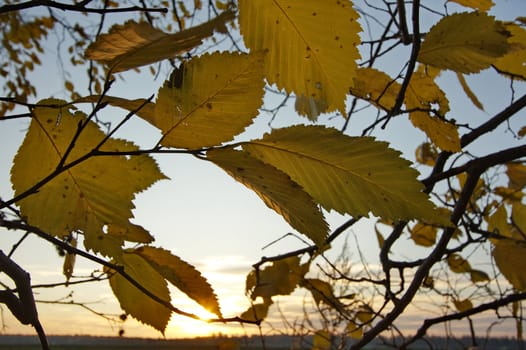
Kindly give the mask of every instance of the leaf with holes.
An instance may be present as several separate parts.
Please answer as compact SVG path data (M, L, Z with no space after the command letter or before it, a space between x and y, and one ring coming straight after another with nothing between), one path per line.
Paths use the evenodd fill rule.
M444 17L434 26L430 30L422 44L418 58L419 62L443 69L448 69L462 73L477 73L483 69L489 68L498 58L503 56L509 51L510 47L507 40L510 35L503 23L482 12L473 12L469 13L457 13Z
M320 106L327 105L327 109L320 112L338 110L345 116L345 98L356 74L356 60L360 57L357 47L360 41L359 34L361 28L357 21L359 15L352 7L351 2L345 1L325 2L321 7L318 0L304 0L300 2L289 0L240 0L239 5L239 18L240 30L246 46L251 50L268 50L264 65L268 82L297 95L315 99Z
M162 144L166 146L185 148L199 148L218 145L224 142L229 141L244 130L258 113L258 109L262 103L264 82L262 68L263 52L249 54L227 53L219 53L207 54L191 60L178 69L159 91L156 103L154 120L147 120L162 130L163 134Z
M136 194L146 189L159 180L165 178L152 158L146 155L134 156L91 157L85 158L106 136L93 121L86 121L86 115L81 112L72 113L70 107L62 107L65 103L59 100L44 100L34 109L31 123L23 143L17 153L11 172L11 179L16 197L29 190L32 186L47 178L35 193L17 202L23 215L30 224L37 226L48 233L60 237L67 235L73 231L79 231L83 234L85 247L109 256L119 256L125 237L105 233L106 225L117 225L121 227L129 227L132 216L133 200ZM128 141L108 138L100 148L101 151L133 152L139 148ZM65 165L74 164L63 171L56 174L56 169L65 156ZM79 128L79 123L87 123L74 144L71 143Z

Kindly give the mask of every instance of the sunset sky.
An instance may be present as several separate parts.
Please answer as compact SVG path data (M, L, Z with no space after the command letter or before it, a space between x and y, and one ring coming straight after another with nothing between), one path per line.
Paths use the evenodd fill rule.
M303 243L291 235L267 246L292 231L289 225L250 191L212 164L186 155L156 156L163 172L171 179L161 181L137 197L134 222L147 228L156 239L155 246L161 246L195 266L209 281L217 293L225 317L236 316L250 305L244 293L245 276L261 256L270 256L303 247ZM80 306L68 304L71 300L84 304L96 312L118 315L122 313L106 281L77 286L35 289L35 299L42 301L64 301L65 305L38 303L38 309L42 324L48 334L76 334L117 335L120 326ZM30 235L15 253L13 259L31 274L33 285L63 282L62 261L53 246ZM29 120L0 124L1 155L0 160L0 198L7 199L12 197L9 173L13 158L29 124ZM207 335L217 333L259 333L256 326L209 324L174 315L166 331L167 338ZM413 159L414 147L425 140L425 135L411 127L406 118L394 120L388 131L379 130L375 137L394 140L390 146L401 151L407 159ZM329 255L337 256L346 240L355 248L357 243L373 270L377 264L378 244L371 226L364 222L353 227L349 234L338 239ZM62 85L59 63L55 61L55 43L47 42L46 48L50 54L44 62L45 70L39 69L32 77L38 86L46 86L36 100L50 96L63 98L67 95ZM163 79L154 80L148 75L128 74L112 88L113 95L132 98L146 97L156 92ZM130 121L118 136L132 140L143 147L152 147L160 137L159 130L136 118ZM522 0L494 0L498 4L492 12L502 19L511 19L519 15L526 15L526 2ZM488 101L500 90L509 89L504 81L502 86L496 86L491 74L471 80L482 101ZM10 314L7 308L0 304L2 330L0 334L34 334L34 328L20 325ZM301 317L305 292L301 291L290 297L279 299L279 306L289 314ZM127 336L148 337L162 337L160 333L129 318L123 325ZM269 130L270 114L263 112L241 137L245 139L259 137ZM305 121L296 117L292 99L271 126L275 128ZM173 289L173 304L181 309L208 317L201 308ZM0 248L6 253L24 233L0 230ZM79 257L74 275L87 276L101 267ZM461 103L451 97L453 110L472 114L474 107L462 104L467 100L462 96ZM327 213L327 218L333 230L349 218L335 213ZM404 317L405 327L412 328L420 310L413 307ZM110 119L119 120L127 113L118 109L111 109ZM341 128L343 120L324 118L325 124ZM485 114L490 115L501 109L501 105L487 105ZM276 312L270 317L276 327L281 324L280 314ZM422 299L416 301L416 306L425 308L430 301ZM450 86L454 93L462 94L460 87L451 82ZM480 320L480 327L488 326L486 313ZM280 102L276 99L267 99L266 106L272 106ZM79 86L85 86L84 75L78 75ZM489 144L479 145L481 152L491 148ZM420 251L407 242L409 250ZM353 258L357 258L357 250L352 250Z

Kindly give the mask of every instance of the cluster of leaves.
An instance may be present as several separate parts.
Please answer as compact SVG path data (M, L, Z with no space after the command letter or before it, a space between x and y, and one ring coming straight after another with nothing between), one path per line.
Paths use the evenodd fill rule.
M336 0L320 6L317 0L289 1L239 0L236 9L217 1L217 7L224 10L213 19L189 28L184 20L193 16L181 1L177 6L184 16L175 16L180 32L167 33L146 22L131 21L113 26L107 33L99 35L84 52L87 59L103 64L109 76L178 56L181 61L153 98L132 100L107 94L109 85L95 89L101 93L71 100L45 99L31 107L31 124L10 171L15 197L0 204L3 209L15 207L26 226L60 239L80 237L86 251L110 259L105 265L112 290L126 313L164 333L172 311L192 316L170 305L169 282L225 322L216 296L210 285L193 266L164 249L152 245L153 236L140 226L131 222L134 196L165 177L151 155L158 153L187 153L214 164L255 193L273 210L313 243L309 248L262 261L247 278L246 288L255 304L234 321L259 323L266 316L275 296L290 294L299 287L307 289L318 306L323 304L343 316L349 336L361 339L358 348L388 327L411 301L421 284L433 286L430 268L444 258L451 272L469 275L473 284L486 282L491 278L483 271L473 268L461 255L463 245L456 249L446 249L451 239L466 235L468 244L491 239L495 263L516 291L525 292L526 280L522 270L526 226L523 199L526 169L521 160L526 154L523 146L467 161L463 165L443 170L449 156L461 152L477 137L492 130L524 106L524 97L510 106L512 110L461 137L459 126L450 115L449 100L437 81L442 72L453 71L470 100L480 109L484 108L464 77L490 68L513 80L526 80L526 33L522 19L512 23L502 22L487 14L492 2L454 1L474 10L445 16L424 35L418 32L419 1L413 2L414 26L411 37L401 26L398 41L413 46L405 74L393 78L371 64L359 66L360 17L350 1ZM332 113L348 120L357 101L367 102L386 114L371 126L387 125L391 119L403 114L430 139L416 150L417 161L434 169L429 177L419 182L417 170L386 143L369 136L350 136L339 130L319 125L297 125L273 130L257 139L233 142L256 118L263 101L265 83L296 96L296 111L314 122L324 113ZM381 218L393 230L386 239L378 232L384 276L385 302L395 300L393 309L379 322L380 311L366 303L346 305L329 281L307 276L315 259L329 249L331 241L358 220L371 214ZM226 33L236 18L247 52L213 52L182 59L183 54L199 46L215 33ZM141 149L130 141L114 138L114 134L134 114L161 130L162 136L152 149ZM432 248L429 257L415 263L397 264L388 257L392 246L406 227L415 244ZM127 117L107 133L100 130L94 116L108 105L128 110ZM510 185L493 188L480 179L487 169L505 163ZM409 267L418 268L409 288L394 292L389 271ZM443 208L438 209L428 196L437 182L458 177L458 193L451 187L443 198ZM330 234L324 214L332 210L351 217L349 224ZM315 348L329 349L327 328L316 333ZM455 305L460 313L473 310L472 301L455 299ZM93 113L87 114L76 108L77 104L94 103ZM74 269L71 257L64 272L69 279ZM18 39L22 45L31 45L35 35ZM350 94L355 99L350 110L345 103ZM74 245L65 244L68 251L80 252ZM194 1L194 10L202 7L201 1ZM40 28L37 35L44 36L47 32Z

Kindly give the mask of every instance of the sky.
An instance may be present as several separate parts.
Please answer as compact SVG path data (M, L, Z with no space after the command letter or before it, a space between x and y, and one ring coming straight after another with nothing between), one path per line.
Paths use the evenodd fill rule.
M184 155L156 156L163 172L171 179L160 181L148 190L138 195L135 201L134 221L148 229L156 238L155 246L161 246L196 266L215 288L225 317L236 316L250 305L244 293L245 276L260 257L272 255L303 247L302 242L290 235L267 247L271 243L292 231L289 225L279 216L271 210L254 194L212 164ZM118 315L122 313L107 283L102 282L79 286L36 289L36 300L64 301L64 305L38 303L40 319L49 334L83 334L116 335L121 326L77 305L71 305L69 301L84 303L95 311ZM62 260L57 254L55 248L33 236L29 236L15 253L13 259L32 274L32 284L37 284L63 281ZM28 120L0 124L1 155L0 160L0 196L4 199L12 196L9 174L12 160L28 126ZM207 324L173 315L165 334L169 338L235 332L257 333L258 329L253 326ZM376 130L375 137L391 141L391 147L401 151L406 158L412 160L415 146L424 141L426 136L409 125L406 119L397 118L386 131ZM488 100L484 114L489 117L506 105L509 88L506 82L500 82L491 72L483 76L467 78L483 102ZM370 263L370 269L376 268L378 244L370 225L362 223L334 243L333 257L340 252L339 248L347 241L352 247L353 258L357 257L357 244ZM51 53L43 62L46 70L38 70L33 77L38 85L47 87L39 97L64 97L59 64ZM152 95L163 81L145 79L144 75L127 74L124 80L118 80L112 90L119 96L137 98ZM135 117L119 133L119 137L131 139L143 147L151 147L159 138L159 131ZM460 88L450 75L445 74L442 79L450 92L451 109L460 115L479 114L464 96ZM520 14L526 14L526 3L522 0L497 0L496 14L501 18L511 19ZM3 306L1 315L4 333L34 334L32 327L21 326ZM269 130L272 114L262 113L241 137L247 138L258 137ZM128 336L161 337L158 332L129 318L123 326ZM292 99L272 123L273 128L306 121L295 116ZM280 298L279 307L300 315L304 295L300 292L289 298ZM173 305L187 311L201 313L202 309L173 289ZM22 233L0 231L0 249L7 251L20 238ZM74 274L86 277L100 267L86 260L78 259ZM374 116L364 113L351 120L351 133L360 131ZM333 230L348 218L335 213L327 213L327 219ZM498 138L476 145L473 152L488 153ZM420 316L416 308L405 316L405 323L409 329ZM322 115L325 124L341 128L343 120ZM112 108L109 117L117 121L127 113ZM266 99L266 106L275 105L279 102L274 96ZM422 253L409 243L402 241L416 254ZM275 325L281 322L279 314L272 316ZM424 307L428 301L421 299L414 304ZM46 48L52 53L55 48L51 42ZM78 76L78 84L82 84L83 76ZM423 174L430 169L420 167Z

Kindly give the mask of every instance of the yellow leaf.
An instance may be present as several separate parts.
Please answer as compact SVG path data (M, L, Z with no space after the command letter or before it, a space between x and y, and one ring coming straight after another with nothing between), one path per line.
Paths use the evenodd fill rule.
M208 282L195 267L184 261L178 257L172 254L167 250L160 248L144 246L139 248L129 251L130 254L135 254L142 257L148 263L164 278L192 299L209 311L221 318L221 312L216 295L212 288Z
M347 326L347 333L351 338L356 339L361 339L363 335L363 327L356 324L354 321L350 320Z
M101 62L109 66L114 73L135 68L162 60L174 57L191 49L201 44L202 40L212 35L215 30L224 31L226 23L234 18L234 13L230 11L225 11L214 19L195 27L180 31L174 34L167 34L153 27L147 22L140 23L129 21L123 25L114 25L107 34L100 35L94 43L89 46L86 52L86 58Z
M328 226L324 219L323 215L311 197L297 184L281 171L252 157L245 152L238 151L231 149L218 149L207 152L207 158L220 167L237 180L255 192L264 202L270 208L279 214L295 229L304 234L319 246L323 245L328 233Z
M132 156L92 157L57 175L38 189L38 192L17 202L23 215L27 218L28 222L39 227L50 234L61 237L73 231L80 231L84 236L84 247L106 255L118 256L124 239L103 232L105 225L114 224L125 227L129 225L129 219L133 217L132 212L135 194L146 189L158 180L165 178L152 158L146 155ZM79 122L86 122L86 116L80 112L72 114L68 107L50 107L64 105L62 100L44 100L34 109L32 121L23 143L17 153L11 172L11 179L16 196L30 189L36 183L53 173L68 149L78 129ZM106 136L94 122L89 122L81 132L66 160L66 164L73 162L91 152ZM134 151L138 148L130 142L109 138L101 148L101 151Z
M429 247L434 245L436 241L437 230L434 226L427 225L420 223L416 223L410 230L412 240L418 245L426 247Z
M469 13L457 13L444 17L430 30L422 44L418 58L420 62L443 69L448 69L462 73L476 73L483 69L489 68L498 58L506 54L509 49L508 39L509 33L501 22L496 21L493 17L481 12L473 12Z
M66 278L66 286L73 274L75 264L76 260L76 254L67 252L64 258L63 269L63 273ZM77 239L73 237L72 236L70 240L69 238L69 245L76 248L77 246Z
M265 300L277 295L288 295L294 291L309 268L306 266L300 265L300 259L295 256L274 262L270 265L259 271L258 275L254 271L250 272L246 281L246 290L250 292L251 298L254 299L260 296Z
M456 126L437 117L431 116L427 113L421 112L412 112L410 115L410 119L413 125L424 131L437 147L445 151L456 152L461 151L460 143L460 139L457 128Z
M526 237L526 206L521 203L514 203L512 207L512 222L515 228L521 233L522 237Z
M510 188L508 187L498 186L494 188L494 193L500 196L505 200L511 202L515 202L519 201L520 202L524 196L523 192L517 189Z
M114 236L118 237L126 241L140 243L151 243L154 239L148 231L141 226L135 224L129 223L125 226L121 226L116 224L109 224L107 228L107 233Z
M526 255L526 245L506 240L499 240L494 246L492 253L496 264L500 271L512 285L515 288L520 291L526 291L526 259L524 258Z
M509 187L513 189L523 189L526 185L526 165L518 163L508 163L506 172L508 176L509 180Z
M145 324L149 325L164 334L168 321L171 315L171 311L162 305L150 298L119 274L111 270L106 269L106 272L110 275L109 282L113 292L117 298L122 309L128 314ZM121 258L124 267L124 271L149 291L161 299L168 302L170 301L170 294L166 283L163 277L147 262L143 258L136 254L124 253Z
M251 305L247 310L243 312L240 316L241 319L249 321L257 321L265 319L267 317L269 309L273 302L269 299L265 299L264 303L259 303Z
M464 91L473 104L480 110L484 110L484 108L482 104L478 99L467 83L467 82L463 74L457 72L456 75L459 82Z
M430 166L434 166L438 153L436 149L432 144L428 142L423 142L420 146L419 145L415 151L415 155L416 161L422 164Z
M472 271L472 269L468 261L461 257L459 254L453 253L454 254L450 254L447 258L447 261L448 265L451 270L452 271L456 273L464 273Z
M331 348L331 333L325 330L318 330L320 331L316 331L313 337L313 345L312 350L330 350Z
M489 281L490 279L486 272L480 270L472 269L470 272L471 280L473 283Z
M487 218L488 226L488 231L495 233L508 238L514 238L515 235L512 229L512 227L508 222L508 216L505 205L500 205L497 209L491 216ZM494 244L497 240L493 240Z
M395 104L400 88L400 84L383 72L372 68L359 68L355 77L353 85L350 88L350 92L355 96L371 102L376 106L385 110L389 110L393 108Z
M357 46L360 41L358 34L362 29L357 21L358 15L349 1L325 2L321 7L318 0L304 0L300 2L289 0L240 0L239 5L239 22L245 45L251 50L269 50L265 62L265 69L268 82L299 96L311 97L328 105L327 111L339 110L345 116L345 98L356 74L356 60L360 58Z
M417 171L412 169L409 162L399 157L399 153L387 147L386 143L377 141L369 137L349 137L334 129L317 126L294 126L275 130L261 139L241 144L242 148L251 155L279 169L287 174L327 210L334 209L341 213L348 213L355 216L367 215L371 212L381 217L396 220L405 220L419 218L426 222L446 224L448 220L437 215L433 205L422 191L422 184L416 179Z
M510 51L505 55L497 59L493 66L500 72L509 75L515 78L519 78L526 81L526 30L521 26L514 24L506 24L506 29L512 34L508 41L511 47Z
M129 111L135 111L136 115L150 122L155 119L155 104L144 99L137 99L131 100L123 98L110 96L91 95L89 96L83 97L74 101L74 103L96 103L100 101L102 103L107 103L112 106L121 108L125 109Z
M459 312L461 312L469 310L473 308L473 306L472 302L468 299L461 300L457 299L453 299L453 302L456 308Z
M487 11L491 9L494 5L493 1L491 0L449 0L449 1L457 3L463 6L469 7L475 9L477 9L481 11Z
M302 285L304 287L310 291L312 295L314 300L318 306L323 302L326 305L331 307L345 315L345 306L334 296L333 292L333 288L331 284L322 280L318 279L313 279L307 278L303 280Z
M316 121L320 114L327 110L328 106L326 100L319 100L315 98L311 97L307 97L303 95L296 97L295 106L296 111L301 115L306 117L312 121Z
M438 113L442 118L449 110L449 102L446 97L445 94L435 82L436 75L428 73L424 65L420 65L417 71L412 75L408 89L405 98L405 103L408 110L410 110L410 119L413 125L424 131L434 144L441 149L447 151L456 152L460 151L460 138L456 126L439 117L421 110L427 110L436 109L435 105L438 105Z
M170 80L159 90L155 110L155 118L149 121L163 131L163 137L162 144L166 146L189 148L199 148L218 145L231 140L248 126L256 115L262 102L264 82L263 78L262 63L264 53L242 54L225 52L221 53L206 54L202 56L191 60L175 71Z

